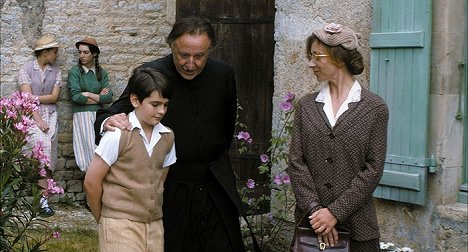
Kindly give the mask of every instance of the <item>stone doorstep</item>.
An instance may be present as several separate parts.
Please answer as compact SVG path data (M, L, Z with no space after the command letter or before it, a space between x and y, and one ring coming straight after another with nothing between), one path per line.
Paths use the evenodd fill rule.
M434 247L435 251L461 252L461 251L465 252L468 245L468 204L456 203L454 204L437 206L434 210L432 217L431 215L432 227L432 231L435 241Z
M448 205L441 205L436 207L433 215L433 219L438 218L441 224L445 226L446 225L450 226L455 229L457 229L462 232L466 234L468 233L468 205L461 203L455 203Z

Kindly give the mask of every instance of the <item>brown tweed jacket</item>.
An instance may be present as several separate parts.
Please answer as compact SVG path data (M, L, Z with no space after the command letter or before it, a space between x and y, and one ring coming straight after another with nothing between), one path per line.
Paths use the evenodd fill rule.
M378 185L382 175L386 153L388 116L388 108L380 97L363 88L361 94L361 101L349 104L348 110L340 116L334 127L332 129L323 109L323 103L314 101L319 93L307 94L299 100L296 109L290 149L289 165L287 169L296 198L296 222L299 215L308 209L311 203L315 201L320 203L320 207L312 211L327 207L338 220L338 225L350 229L352 239L362 241L379 238L379 231L375 208L372 199L372 193Z

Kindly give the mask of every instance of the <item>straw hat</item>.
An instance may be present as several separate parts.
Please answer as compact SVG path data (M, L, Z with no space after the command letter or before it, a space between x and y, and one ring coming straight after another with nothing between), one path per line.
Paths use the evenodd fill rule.
M97 53L99 54L100 52L97 42L94 38L90 37L85 37L85 38L77 42L76 43L75 45L78 50L80 44L91 45L95 46L97 49Z
M42 38L38 39L35 43L35 47L34 51L38 51L50 48L58 48L59 46L58 42L55 39L55 38L47 36L43 36Z

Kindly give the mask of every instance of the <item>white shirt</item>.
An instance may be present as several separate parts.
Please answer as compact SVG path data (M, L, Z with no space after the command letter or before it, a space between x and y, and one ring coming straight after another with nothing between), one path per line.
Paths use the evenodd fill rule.
M340 107L335 116L333 114L333 109L332 105L330 92L329 85L323 85L320 91L315 100L315 101L324 103L323 109L329 121L331 126L334 127L340 115L347 111L349 103L355 102L359 102L361 99L361 92L362 88L358 81L355 80L352 87L349 92L347 98Z
M110 166L115 163L118 157L119 145L121 133L121 129L117 129L114 131L107 131L101 139L100 143L96 149L95 148L95 153L98 155ZM135 111L133 111L128 115L130 124L132 125L131 131L135 128L140 128L140 134L143 139L144 144L148 154L150 158L154 147L161 138L160 132L170 132L170 130L160 123L154 126L152 133L150 142L146 137L139 121L135 114ZM167 154L163 163L163 167L168 167L176 162L175 144L173 144L171 151Z

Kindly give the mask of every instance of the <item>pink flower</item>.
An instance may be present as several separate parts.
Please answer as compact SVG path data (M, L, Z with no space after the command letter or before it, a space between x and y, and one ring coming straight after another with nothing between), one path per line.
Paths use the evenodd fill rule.
M290 184L290 179L289 175L285 174L279 174L275 175L274 179L274 183L277 185L288 184Z
M237 137L239 140L243 140L249 143L253 142L252 141L251 137L249 133L245 131L240 131L237 136Z
M295 98L295 94L290 92L289 92L284 96L283 101L287 101L292 102Z
M52 179L47 179L48 186L47 190L49 193L56 194L62 194L64 193L64 189L58 186L57 186L56 182Z
M290 184L291 180L290 182L290 178L289 175L285 174L285 176L284 174L282 178L283 184Z
M280 107L283 112L287 112L291 110L293 106L292 107L292 103L289 101L284 101L280 103Z
M283 184L282 180L280 175L278 174L279 175L275 175L274 182L276 185L280 185Z
M16 119L17 117L17 116L16 112L11 110L7 108L6 110L6 114L7 118Z
M325 31L329 33L333 34L341 32L342 28L343 27L339 24L331 23L327 25L324 28Z
M57 239L60 239L61 237L61 233L57 231L53 232L53 237Z
M32 150L32 157L36 158L40 163L46 166L49 166L50 164L50 158L46 153L45 155L44 148L45 148L43 142L41 141L37 141Z
M249 189L253 189L254 188L256 184L254 180L252 179L248 179L246 185Z
M41 168L39 172L39 175L42 177L46 177L46 175L47 173L45 168Z
M261 162L263 163L267 163L269 160L269 156L265 154L261 154L260 157Z
M17 122L19 123L15 123L14 126L15 128L23 133L27 133L28 131L28 127L21 122Z

